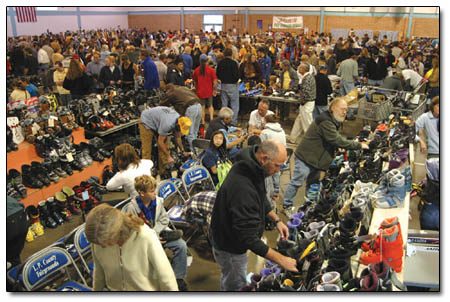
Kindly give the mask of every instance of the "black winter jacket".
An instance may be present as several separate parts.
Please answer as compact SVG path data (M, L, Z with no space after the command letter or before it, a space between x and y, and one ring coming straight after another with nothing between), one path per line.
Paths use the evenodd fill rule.
M385 58L381 56L379 56L377 64L372 58L368 61L365 69L364 70L364 76L371 80L382 80L386 77L387 73L387 66L385 62Z
M332 93L332 88L331 83L327 76L327 75L324 74L319 72L315 77L316 85L316 97L315 101L316 101L315 105L318 106L324 106L328 105L328 100L327 102L328 95Z
M120 66L115 65L114 72L111 72L111 71L109 66L103 66L100 72L99 79L104 85L104 87L110 86L110 81L112 81L116 82L120 80L121 80L121 73L119 67Z
M258 146L243 149L236 157L237 162L233 166L224 182L218 191L213 210L211 222L211 235L214 248L236 254L243 254L249 249L256 254L263 257L267 254L269 248L261 239L265 228L266 216L272 209L266 197L264 169L254 156Z

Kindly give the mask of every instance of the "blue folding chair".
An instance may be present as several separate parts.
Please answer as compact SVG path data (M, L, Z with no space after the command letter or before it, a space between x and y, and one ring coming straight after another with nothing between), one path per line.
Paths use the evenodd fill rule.
M157 195L163 199L165 203L169 198L176 197L175 204L169 209L167 213L169 217L171 223L174 229L176 225L181 226L187 226L186 221L185 223L181 217L181 213L183 212L183 208L186 201L183 195L179 189L175 181L180 181L177 179L169 179L161 181L158 185L156 189Z
M193 191L195 187L200 187L198 192L210 190L215 191L215 186L213 181L208 171L203 165L197 165L185 171L182 175L182 179L183 185L185 189L189 196L189 197L193 194L198 193Z
M193 145L193 149L192 151L194 155L194 158L186 161L180 168L180 170L182 173L192 167L196 165L197 165L201 164L201 160L202 156L201 157L202 152L198 152L200 151L198 149L202 150L206 150L209 148L210 140L197 138L193 140L192 145Z
M32 255L26 262L23 267L22 276L23 284L26 291L35 291L40 290L45 286L51 286L55 281L55 279L59 279L61 275L66 275L69 280L55 290L58 291L91 291L72 257L68 251L63 248L56 246L51 246ZM70 276L70 272L74 269L79 279L84 284L81 284Z
M77 228L74 237L74 244L76 251L79 256L85 270L92 276L92 275L94 268L94 263L92 262L87 263L85 257L87 258L91 251L91 245L89 241L87 239L85 233L85 224L83 224Z

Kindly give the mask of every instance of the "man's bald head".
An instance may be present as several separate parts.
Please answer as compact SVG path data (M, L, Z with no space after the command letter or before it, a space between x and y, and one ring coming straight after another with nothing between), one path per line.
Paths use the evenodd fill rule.
M287 152L285 146L279 141L272 139L263 142L259 145L257 150L256 155L259 161L263 167L266 176L270 176L277 172L279 172L281 167L285 162L287 158Z

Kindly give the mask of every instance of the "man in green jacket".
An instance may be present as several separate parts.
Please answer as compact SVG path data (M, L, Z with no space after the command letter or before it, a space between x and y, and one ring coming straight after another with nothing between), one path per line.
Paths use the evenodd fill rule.
M334 157L334 154L337 148L352 149L369 149L367 144L345 139L338 132L340 125L345 119L347 113L348 107L347 103L344 98L338 97L331 102L328 110L319 115L309 127L304 137L296 149L295 154L295 167L293 176L286 188L283 203L284 212L287 217L296 212L293 204L297 191L302 185L305 179L317 179L320 171L326 171L329 167Z

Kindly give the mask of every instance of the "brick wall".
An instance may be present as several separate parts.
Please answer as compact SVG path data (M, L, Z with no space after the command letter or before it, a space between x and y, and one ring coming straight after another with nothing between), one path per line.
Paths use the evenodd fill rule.
M229 29L233 29L233 26L238 29L240 34L244 33L245 21L245 15L233 14L229 15L224 15L224 20L223 29L224 31L228 31Z
M197 31L203 28L203 15L201 14L185 14L184 17L184 26L185 28L190 30L191 31Z
M414 18L412 23L411 34L411 38L412 36L419 37L433 37L438 38L439 36L439 19L423 18Z
M181 25L181 18L179 14L175 14L173 15L129 15L128 20L129 28L135 28L133 27L141 28L145 27L149 30L153 31L162 30L179 30Z
M329 33L332 28L371 30L375 31L379 30L398 31L400 37L407 36L409 18L377 17L353 16L344 17L342 16L324 16L324 31ZM150 30L176 30L180 29L181 23L181 17L178 15L128 15L128 23L130 28L138 27L139 28L146 27ZM284 16L279 14L261 15L248 14L248 29L245 28L245 14L232 14L230 15L224 15L223 31L227 31L235 26L241 34L248 30L250 34L260 33L257 24L257 20L262 20L263 26L263 31L267 30L269 25L272 25L273 16ZM439 37L439 19L423 18L414 18L412 23L411 36L422 36ZM184 17L184 24L185 28L195 31L203 28L203 15L199 14L186 14ZM310 31L320 31L320 16L307 15L303 17L304 27L308 27ZM298 33L300 30L289 29L289 32Z

